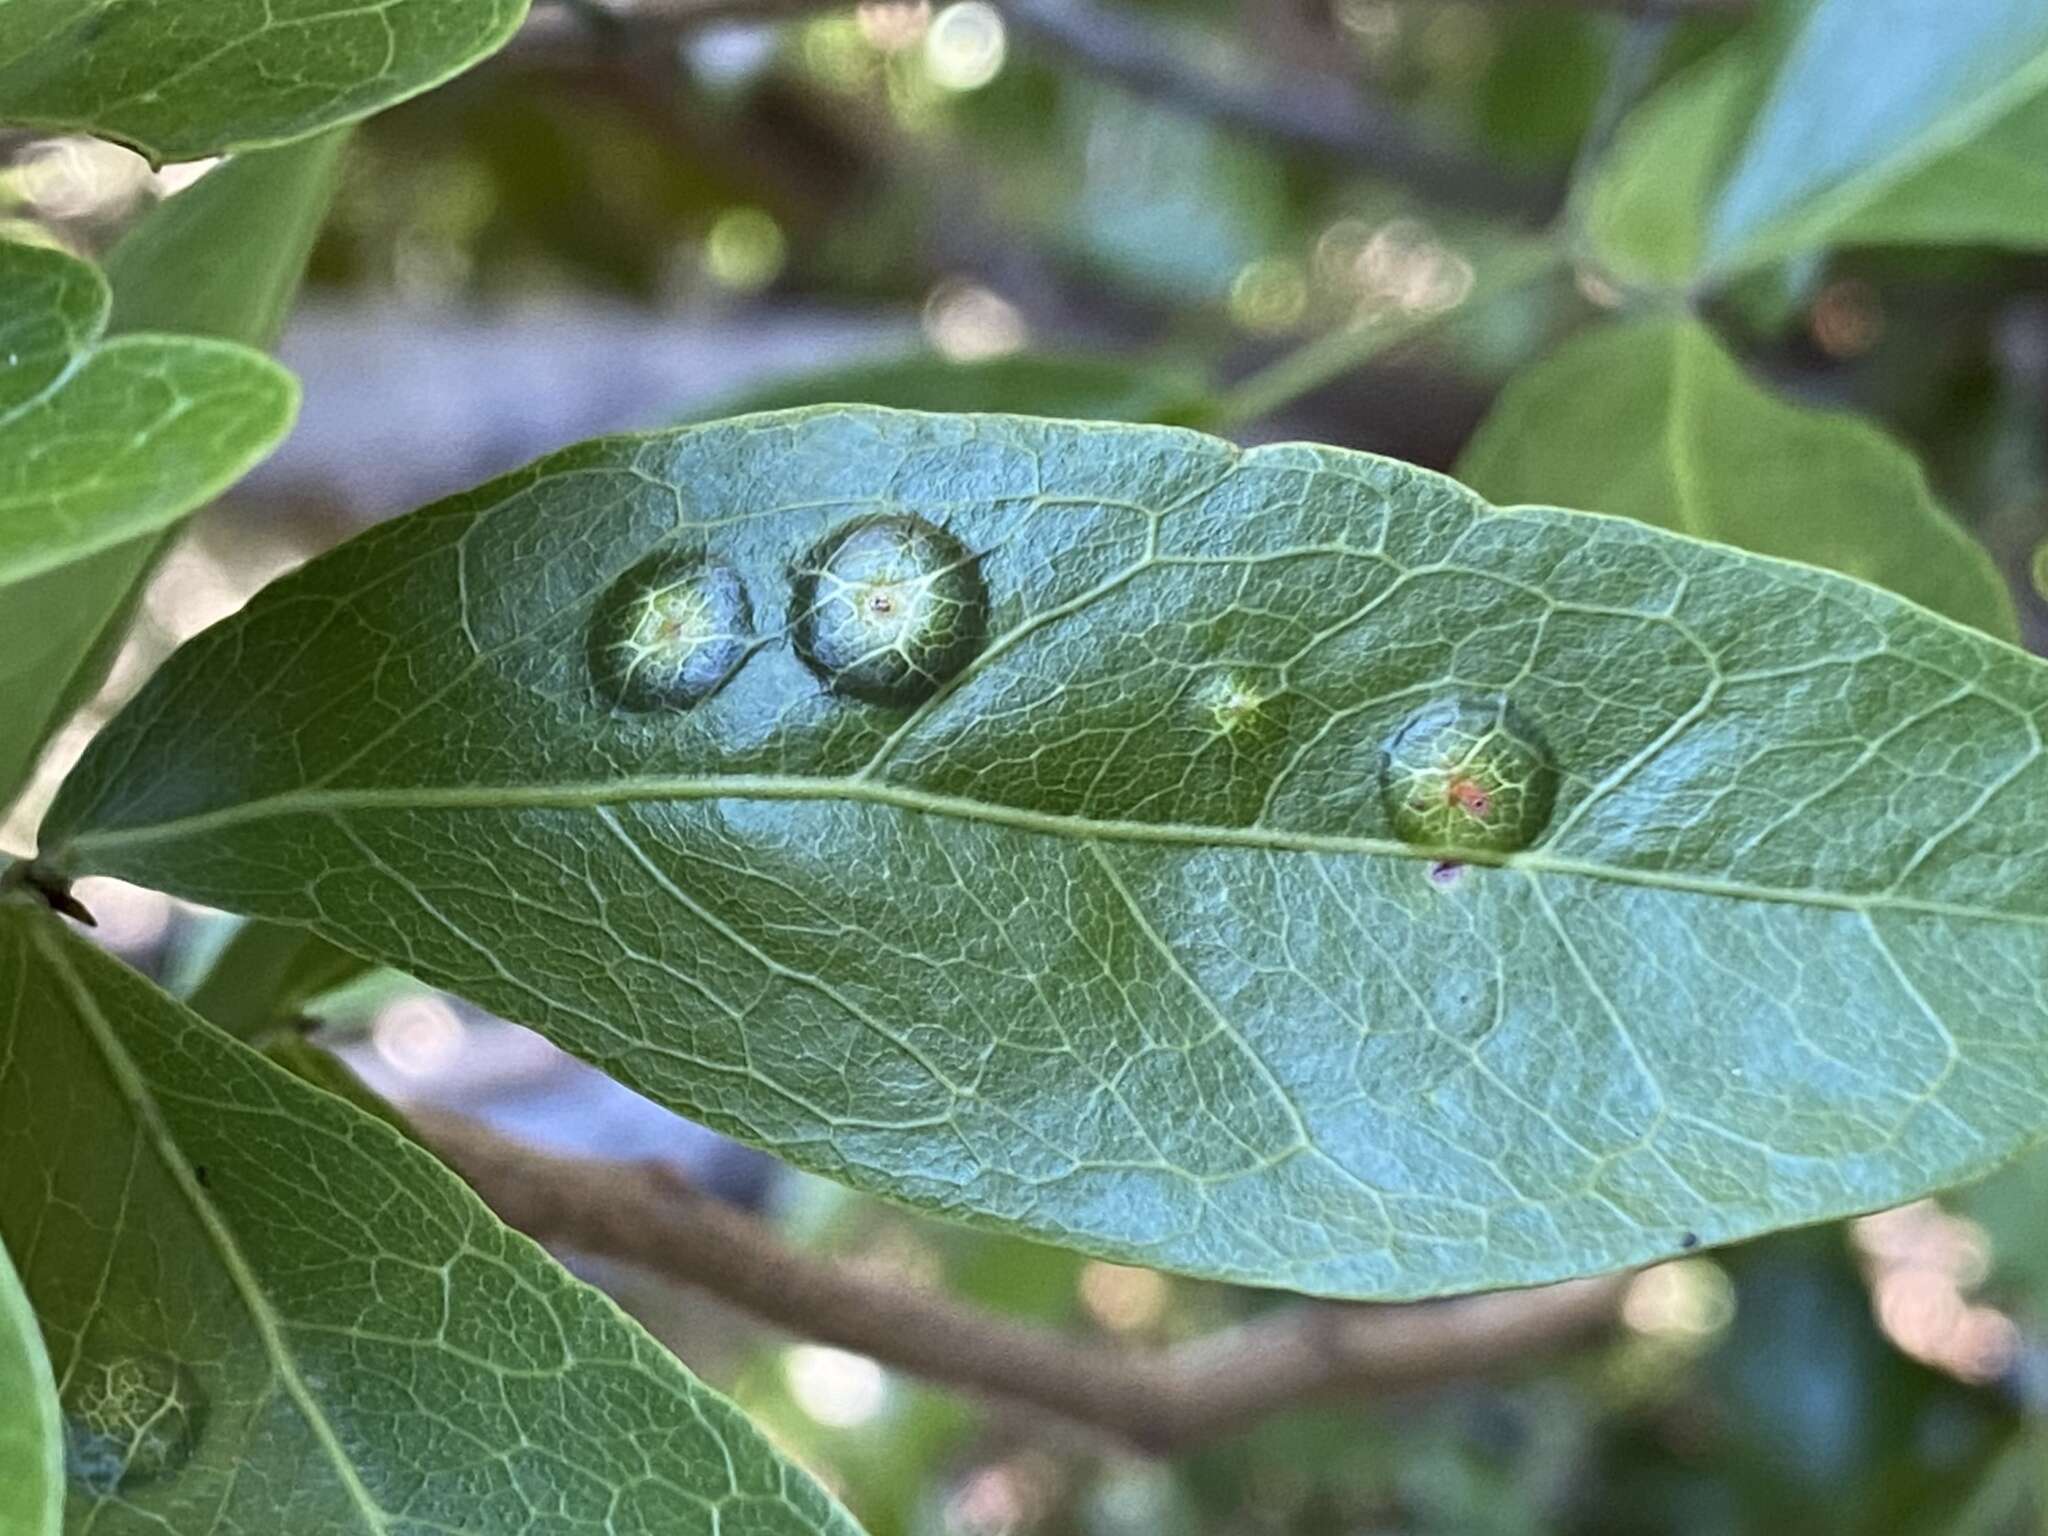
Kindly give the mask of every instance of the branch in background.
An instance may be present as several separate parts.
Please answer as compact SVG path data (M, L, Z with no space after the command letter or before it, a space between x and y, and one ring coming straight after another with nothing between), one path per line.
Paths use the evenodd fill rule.
M1721 17L1734 18L1745 15L1753 9L1758 0L1481 0L1503 8L1521 6L1540 9L1606 12L1641 18L1665 18L1672 19ZM1425 0L1425 3L1469 3L1469 0Z
M1337 74L1290 70L1282 74L1242 63L1227 71L1202 69L1185 58L1170 36L1132 12L1080 0L1001 0L1000 9L1016 33L1060 54L1076 66L1169 106L1301 150L1319 153L1410 186L1439 203L1505 217L1539 220L1556 210L1559 187L1519 176L1421 134L1399 111L1370 99L1356 82ZM529 56L568 44L662 46L707 21L734 19L778 20L825 8L818 0L582 0L536 14L521 34L516 51Z
M1501 216L1540 219L1556 209L1559 187L1509 174L1494 164L1440 144L1422 134L1398 112L1371 99L1356 82L1337 75L1295 71L1269 76L1247 63L1226 73L1198 68L1182 56L1169 37L1133 11L1098 5L1091 0L1001 0L1000 10L1017 32L1065 56L1075 65L1165 104L1296 148L1318 152L1407 185L1437 202Z
M567 52L596 52L619 47L635 50L668 48L696 29L723 22L773 22L793 19L831 8L832 0L557 0L551 5L537 5L505 53L505 57L532 59L558 57Z
M850 1269L792 1249L764 1224L702 1193L662 1166L557 1157L517 1143L462 1117L421 1110L410 1116L417 1130L510 1225L542 1241L590 1256L631 1263L708 1292L778 1327L850 1350L929 1379L1031 1406L1101 1430L1136 1449L1160 1455L1182 1450L1291 1407L1334 1396L1378 1396L1488 1374L1580 1341L1610 1323L1625 1279L1617 1277L1419 1305L1377 1307L1311 1303L1285 1309L1187 1345L1153 1350L1063 1336L971 1307L950 1297Z

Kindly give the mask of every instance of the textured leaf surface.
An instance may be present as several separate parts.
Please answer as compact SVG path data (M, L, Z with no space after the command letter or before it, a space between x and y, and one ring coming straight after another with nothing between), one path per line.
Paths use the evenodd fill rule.
M526 0L132 0L0 0L0 120L51 129L83 131L129 143L159 161L193 159L233 149L284 142L369 115L462 71L506 41L526 14Z
M1828 0L1801 23L1799 7L1769 6L1744 34L1661 89L1628 118L1594 184L1590 225L1601 256L1623 276L1681 286L1710 269L1726 274L1805 248L1829 244L1974 243L2032 247L2048 243L2048 26L2034 0Z
M241 153L143 218L110 253L107 270L113 293L109 330L114 334L157 331L211 337L266 349L276 342L337 183L349 131L343 128L277 149ZM21 617L20 639L0 661L0 699L23 728L0 739L0 806L13 799L50 734L97 692L116 658L150 578L180 531L175 524L17 584L8 591L8 609Z
M1938 505L1911 453L1857 417L1787 404L1752 382L1703 325L1675 318L1602 325L1576 338L1512 381L1458 464L1459 478L1495 502L1549 503L1627 515L1674 531L1849 572L2002 638L2017 639L2017 621L2009 591L1988 553Z
M79 1531L348 1532L852 1532L851 1524L812 1483L772 1452L732 1405L707 1390L609 1302L496 1221L454 1176L384 1123L264 1062L28 905L6 903L0 919L0 1225L48 1336L74 1457L68 1527Z
M56 859L302 925L531 1024L663 1101L816 1169L920 1205L1141 1262L1321 1291L1401 1296L1552 1279L1898 1200L1989 1166L2048 1127L2047 668L1869 586L1612 520L1530 508L1499 513L1448 480L1370 456L1294 445L1242 452L1189 432L851 410L794 413L582 448L366 535L290 577L182 652L96 744L51 817ZM795 610L791 574L825 536L881 512L923 516L972 549L986 593L984 642L938 693L906 706L825 688L798 652L838 610ZM1461 706L1506 701L1555 768L1495 798L1550 817L1533 845L1447 871L1397 836L1377 771L1391 737L1405 757ZM686 711L615 710L589 669L620 578L696 554L720 562L752 602L734 675Z
M60 1525L63 1500L62 1445L54 1383L37 1320L4 1246L0 1246L0 1536L54 1536Z

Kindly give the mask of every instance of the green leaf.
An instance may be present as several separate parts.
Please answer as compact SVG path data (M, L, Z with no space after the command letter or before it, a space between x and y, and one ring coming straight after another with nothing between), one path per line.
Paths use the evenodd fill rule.
M274 1027L291 1023L312 1000L358 978L372 968L368 963L302 929L257 921L243 924L228 941L187 1001L192 1010L238 1039L249 1040Z
M1819 5L1771 4L1742 35L1667 84L1629 117L1594 182L1588 224L1599 256L1624 278L1684 287L1706 274L1725 277L1798 252L1831 244L1972 243L2036 247L2048 242L2048 14L2033 0L1822 0Z
M25 903L0 903L0 1222L51 1345L70 1444L72 1528L83 1530L530 1532L534 1530L852 1532L851 1523L742 1418L603 1298L497 1222L452 1174L381 1121L267 1063Z
M111 297L95 270L59 252L24 245L0 244L0 467L0 581L19 581L164 527L240 477L282 439L296 411L297 385L277 365L241 346L190 337L130 336L100 341Z
M1980 1225L1991 1239L1990 1269L1985 1283L1993 1298L2020 1314L2020 1320L2031 1335L2048 1319L2048 1148L2038 1148L1983 1181L1954 1192L1945 1202Z
M141 335L100 342L110 301L107 284L92 268L56 251L0 243L0 601L18 620L0 664L0 706L11 726L0 740L0 806L12 801L53 729L92 693L114 656L163 530L242 475L283 437L296 410L297 386L280 368L243 348L214 340Z
M1596 169L1587 200L1587 232L1595 253L1613 275L1631 282L1682 288L1693 282L1702 266L1708 220L1716 191L1741 143L1741 134L1765 86L1758 58L1762 44L1747 32L1677 75L1624 120L1609 153Z
M264 349L275 344L337 182L348 130L343 129L279 149L241 154L154 210L115 247L107 263L112 292L111 334L160 331L212 337ZM0 809L14 800L54 731L97 692L116 658L150 578L179 531L175 524L8 586L3 599L10 613L21 615L20 642L0 659L0 710L22 727L0 736ZM197 509L202 497L186 501L185 511ZM91 285L72 274L81 291Z
M144 575L153 565L160 533L92 555L19 582L0 584L0 608L6 613L6 644L0 647L0 714L8 723L0 733L0 808L11 805L29 779L50 737L74 712L90 700L116 659L142 593Z
M108 257L107 270L113 291L111 332L164 331L219 338L266 350L275 346L299 289L306 265L337 188L352 130L343 127L281 148L240 153L155 209L126 235Z
M55 1536L61 1521L63 1494L63 1453L55 1384L36 1318L4 1246L0 1246L0 1536Z
M1567 505L1634 517L1673 531L1848 572L2004 639L2017 639L2017 620L2009 590L1987 552L1939 506L1912 454L1855 415L1788 405L1752 382L1706 328L1689 319L1675 317L1605 324L1584 332L1512 381L1466 450L1458 477L1494 502Z
M1714 209L1707 236L1706 260L1719 268L1747 265L1824 242L1898 192L1909 179L1962 155L1981 172L1980 141L2041 143L2048 100L2048 9L2037 0L1817 0L1792 43ZM2026 190L1994 183L1988 188L1996 202ZM2030 223L2037 234L2048 233L2048 216L2036 209ZM2036 186L2042 177L2038 162L2028 168Z
M364 535L283 580L180 654L96 743L51 814L51 859L296 924L531 1025L657 1099L820 1172L912 1204L1129 1261L1314 1291L1389 1298L1545 1281L1895 1202L1990 1167L2048 1128L2048 668L1870 586L1614 520L1542 509L1494 510L1448 479L1367 455L1291 444L1244 451L1187 431L844 408L592 444Z
M779 379L692 417L698 419L835 403L858 403L908 409L1013 412L1067 418L1178 422L1202 406L1209 395L1208 384L1196 369L1134 364L1118 358L1077 353L1022 354L972 363L951 362L935 354L921 353Z
M380 1096L338 1055L311 1042L303 1034L278 1029L253 1045L269 1061L303 1081L349 1103L362 1112L382 1120L410 1140L418 1139L410 1124L395 1106Z
M370 6L355 0L295 0L287 6L248 0L0 0L0 118L35 128L87 132L128 143L158 162L192 159L237 149L282 143L370 115L460 73L504 44L524 19L529 0L389 0Z
M1922 169L1906 176L1884 194L1849 214L1829 233L1830 242L1843 245L1922 244L1977 244L2032 249L2048 246L2048 84L1978 136Z

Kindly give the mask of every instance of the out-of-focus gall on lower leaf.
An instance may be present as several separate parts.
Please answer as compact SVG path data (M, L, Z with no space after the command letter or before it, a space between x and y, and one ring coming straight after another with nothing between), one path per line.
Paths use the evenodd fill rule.
M285 579L179 654L94 745L46 825L51 860L300 925L529 1024L663 1102L824 1173L923 1207L1129 1260L1319 1292L1390 1298L1544 1281L1895 1202L1984 1170L2048 1128L2048 666L1866 584L1604 517L1489 505L1447 478L1361 454L1292 444L1245 451L1187 431L828 407L587 445L368 533Z
M273 1533L600 1530L648 1536L742 1530L766 1536L858 1536L851 1519L744 1419L608 1301L497 1221L458 1178L374 1114L307 1083L222 1034L26 900L0 901L0 1230L49 1345L62 1419L67 1524L71 1531ZM0 1528L5 1525L11 1486L0 1482Z

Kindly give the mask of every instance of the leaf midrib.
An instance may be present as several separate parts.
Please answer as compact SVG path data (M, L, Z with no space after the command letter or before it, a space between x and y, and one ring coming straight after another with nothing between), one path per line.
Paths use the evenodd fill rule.
M59 945L49 937L42 919L32 916L25 924L29 941L52 968L134 1122L200 1226L246 1310L265 1352L283 1387L369 1530L388 1533L391 1525L384 1511L376 1504L300 1372L285 1341L282 1324L232 1232L197 1183L158 1110L139 1069L121 1045L92 992Z
M157 823L79 835L51 854L60 869L93 851L133 848L216 832L273 817L298 814L342 817L353 811L587 809L641 802L733 799L772 802L836 801L913 812L1086 842L1113 842L1194 848L1234 848L1280 853L1383 857L1433 863L1446 860L1672 892L1859 913L1889 911L1994 922L2048 930L2048 915L1880 893L1838 893L1570 859L1536 849L1509 853L1420 846L1393 839L1174 822L1147 822L1038 811L857 778L772 775L722 775L500 785L300 790Z

